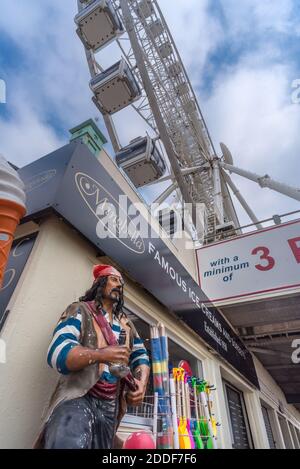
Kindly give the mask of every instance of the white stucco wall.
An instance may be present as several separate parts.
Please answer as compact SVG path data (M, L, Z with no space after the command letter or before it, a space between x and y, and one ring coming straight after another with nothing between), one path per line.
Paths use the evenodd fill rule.
M11 310L1 335L6 344L7 362L0 366L0 448L27 448L31 447L40 423L41 414L54 387L57 380L57 374L46 365L46 353L54 327L64 308L78 297L91 284L91 270L92 262L88 256L94 256L94 251L74 231L70 237L70 229L56 219L43 223L32 253L8 309Z

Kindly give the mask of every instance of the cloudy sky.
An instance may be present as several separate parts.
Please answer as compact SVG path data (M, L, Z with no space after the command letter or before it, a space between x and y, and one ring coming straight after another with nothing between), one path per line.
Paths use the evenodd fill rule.
M177 0L159 0L160 5L168 23L193 84L217 151L222 140L232 151L236 165L261 174L269 174L282 182L300 187L300 105L292 102L292 83L300 77L300 6L297 0ZM7 87L7 104L0 104L0 152L18 166L22 166L67 143L69 138L68 130L87 118L100 116L91 102L91 93L88 86L89 76L83 48L75 32L74 17L76 13L76 0L2 0L0 22L0 79L5 80ZM259 188L255 184L234 176L234 180L260 219L300 209L298 202ZM142 132L137 123L118 116L118 127L123 145ZM237 206L242 225L248 223L248 219ZM112 60L107 52L102 61ZM100 117L99 125L104 128Z

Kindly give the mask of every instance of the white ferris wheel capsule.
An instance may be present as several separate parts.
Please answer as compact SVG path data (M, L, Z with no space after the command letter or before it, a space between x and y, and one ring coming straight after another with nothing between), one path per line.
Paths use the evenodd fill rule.
M117 12L110 1L106 0L97 0L90 3L77 14L75 18L75 22L78 26L77 33L86 48L94 51L95 52L106 46L124 33L123 25Z
M160 179L166 173L166 166L163 158L157 147L156 142L148 136L146 137L140 137L134 140L126 147L116 154L116 163L122 169L137 188L142 187Z
M141 93L139 86L130 68L123 58L120 61L99 74L91 80L90 87L94 93L96 99L103 114L113 114L130 105L140 97Z

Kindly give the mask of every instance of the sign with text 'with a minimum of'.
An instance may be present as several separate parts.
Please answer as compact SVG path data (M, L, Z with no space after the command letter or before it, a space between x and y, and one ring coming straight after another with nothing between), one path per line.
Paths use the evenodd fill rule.
M264 297L265 298L271 297L275 294L289 294L300 291L300 220L292 222L241 236L230 240L201 248L197 252L198 269L200 286L211 301L220 305L222 304L253 300Z

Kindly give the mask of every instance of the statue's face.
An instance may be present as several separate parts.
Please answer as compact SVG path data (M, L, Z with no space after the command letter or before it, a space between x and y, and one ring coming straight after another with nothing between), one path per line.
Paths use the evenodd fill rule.
M107 283L103 293L103 297L117 303L119 301L120 297L122 294L122 288L124 284L123 280L121 278L112 275L112 276L107 277Z

